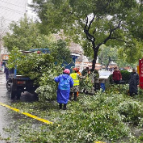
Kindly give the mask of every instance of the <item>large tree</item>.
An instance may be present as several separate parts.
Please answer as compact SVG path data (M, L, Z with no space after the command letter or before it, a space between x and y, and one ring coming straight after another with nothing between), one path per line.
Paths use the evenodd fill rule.
M47 38L45 35L40 34L40 31L35 23L30 19L25 16L25 17L18 22L12 22L10 26L10 31L6 33L6 34L3 38L4 42L4 46L8 48L9 51L11 51L13 47L17 47L21 50L27 50L35 48L44 48L47 44L48 39Z
M84 52L89 55L93 51L92 71L95 67L95 65L97 58L98 52L101 45L105 44L106 45L110 45L118 47L118 45L124 47L133 48L135 40L132 41L132 39L134 32L131 32L131 22L132 12L136 10L136 13L140 13L139 4L136 0L130 0L130 2L127 0L71 0L33 0L35 9L37 11L41 21L42 26L41 27L42 32L48 33L51 32L57 32L63 29L65 34L77 42L83 44Z

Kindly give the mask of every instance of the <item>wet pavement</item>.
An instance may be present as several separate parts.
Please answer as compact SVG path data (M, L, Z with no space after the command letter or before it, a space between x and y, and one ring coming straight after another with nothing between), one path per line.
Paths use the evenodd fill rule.
M19 118L23 118L23 116L19 115L21 114L15 112L11 112L11 110L6 108L7 107L0 106L0 136L4 138L8 137L8 136L4 130L3 129L8 127L11 123L19 119ZM0 102L11 106L14 101L13 102L10 98L10 93L7 91L6 86L5 74L2 72L0 72ZM31 94L27 92L25 92L21 94L21 96L20 101L23 102L30 102L35 101L37 100L34 95ZM0 139L0 143L6 143L6 141L1 141Z
M9 124L10 119L11 121L9 114L9 110L2 106L0 106L0 135L5 138L6 137L7 137L6 133L2 130L7 127ZM5 76L6 75L2 73L4 72L0 72L0 102L7 104L11 102L9 98L5 84L6 84ZM4 141L0 141L1 143Z

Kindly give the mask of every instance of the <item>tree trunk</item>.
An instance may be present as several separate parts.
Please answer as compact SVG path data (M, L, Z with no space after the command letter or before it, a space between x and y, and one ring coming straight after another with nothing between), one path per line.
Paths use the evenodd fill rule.
M108 69L108 67L111 61L111 57L109 55L108 59L109 57L108 62L106 66L106 69Z
M92 63L92 67L91 71L94 71L95 70L95 66L98 54L99 47L93 47L94 53L94 55Z

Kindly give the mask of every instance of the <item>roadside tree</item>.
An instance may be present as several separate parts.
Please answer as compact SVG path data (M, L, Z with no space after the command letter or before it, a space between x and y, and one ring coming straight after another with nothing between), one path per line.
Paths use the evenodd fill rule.
M40 32L36 24L30 19L25 16L23 20L22 18L19 22L12 22L10 26L10 32L7 32L5 36L3 37L4 45L4 46L8 48L9 51L11 51L13 47L18 47L20 51L21 50L27 50L37 48L45 47L47 43L47 37L44 35L40 34Z
M118 0L113 1L109 0L77 0L52 0L48 1L42 0L33 0L34 4L33 6L37 12L40 18L41 22L41 31L45 33L50 33L48 32L56 33L62 29L64 30L64 34L74 41L81 44L87 56L92 55L93 60L92 63L92 70L94 70L98 54L99 48L100 50L101 45L108 45L112 46L116 48L119 46L126 47L126 48L131 47L134 51L134 45L136 44L136 40L131 40L134 37L132 36L134 32L131 32L131 17L134 11L139 14L141 12L139 9L140 4L135 0L131 0L130 3L126 0L122 1L123 0ZM140 41L137 40L137 42L142 42Z

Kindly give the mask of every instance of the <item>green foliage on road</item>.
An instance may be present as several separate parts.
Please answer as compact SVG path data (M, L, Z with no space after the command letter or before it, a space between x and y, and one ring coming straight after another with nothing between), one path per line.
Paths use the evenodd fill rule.
M104 93L97 92L96 95L90 96L92 95L84 95L80 94L77 102L69 102L67 106L68 107L67 111L59 110L56 101L39 102L27 103L21 102L17 103L13 103L13 106L25 112L28 112L32 114L51 121L55 123L52 125L46 125L39 123L35 124L33 129L34 120L26 119L26 120L19 121L21 125L19 126L13 125L14 127L16 126L18 131L15 137L20 143L25 142L33 142L33 141L37 143L42 142L48 143L55 142L59 143L60 142L64 142L69 143L73 142L77 143L81 142L86 143L91 143L95 141L113 142L120 143L118 142L131 143L136 142L141 143L143 120L143 107L142 103L143 99L141 94L132 98L125 94L125 90L121 91L118 85L114 87ZM31 123L24 123L28 120ZM127 85L124 89L128 88Z

